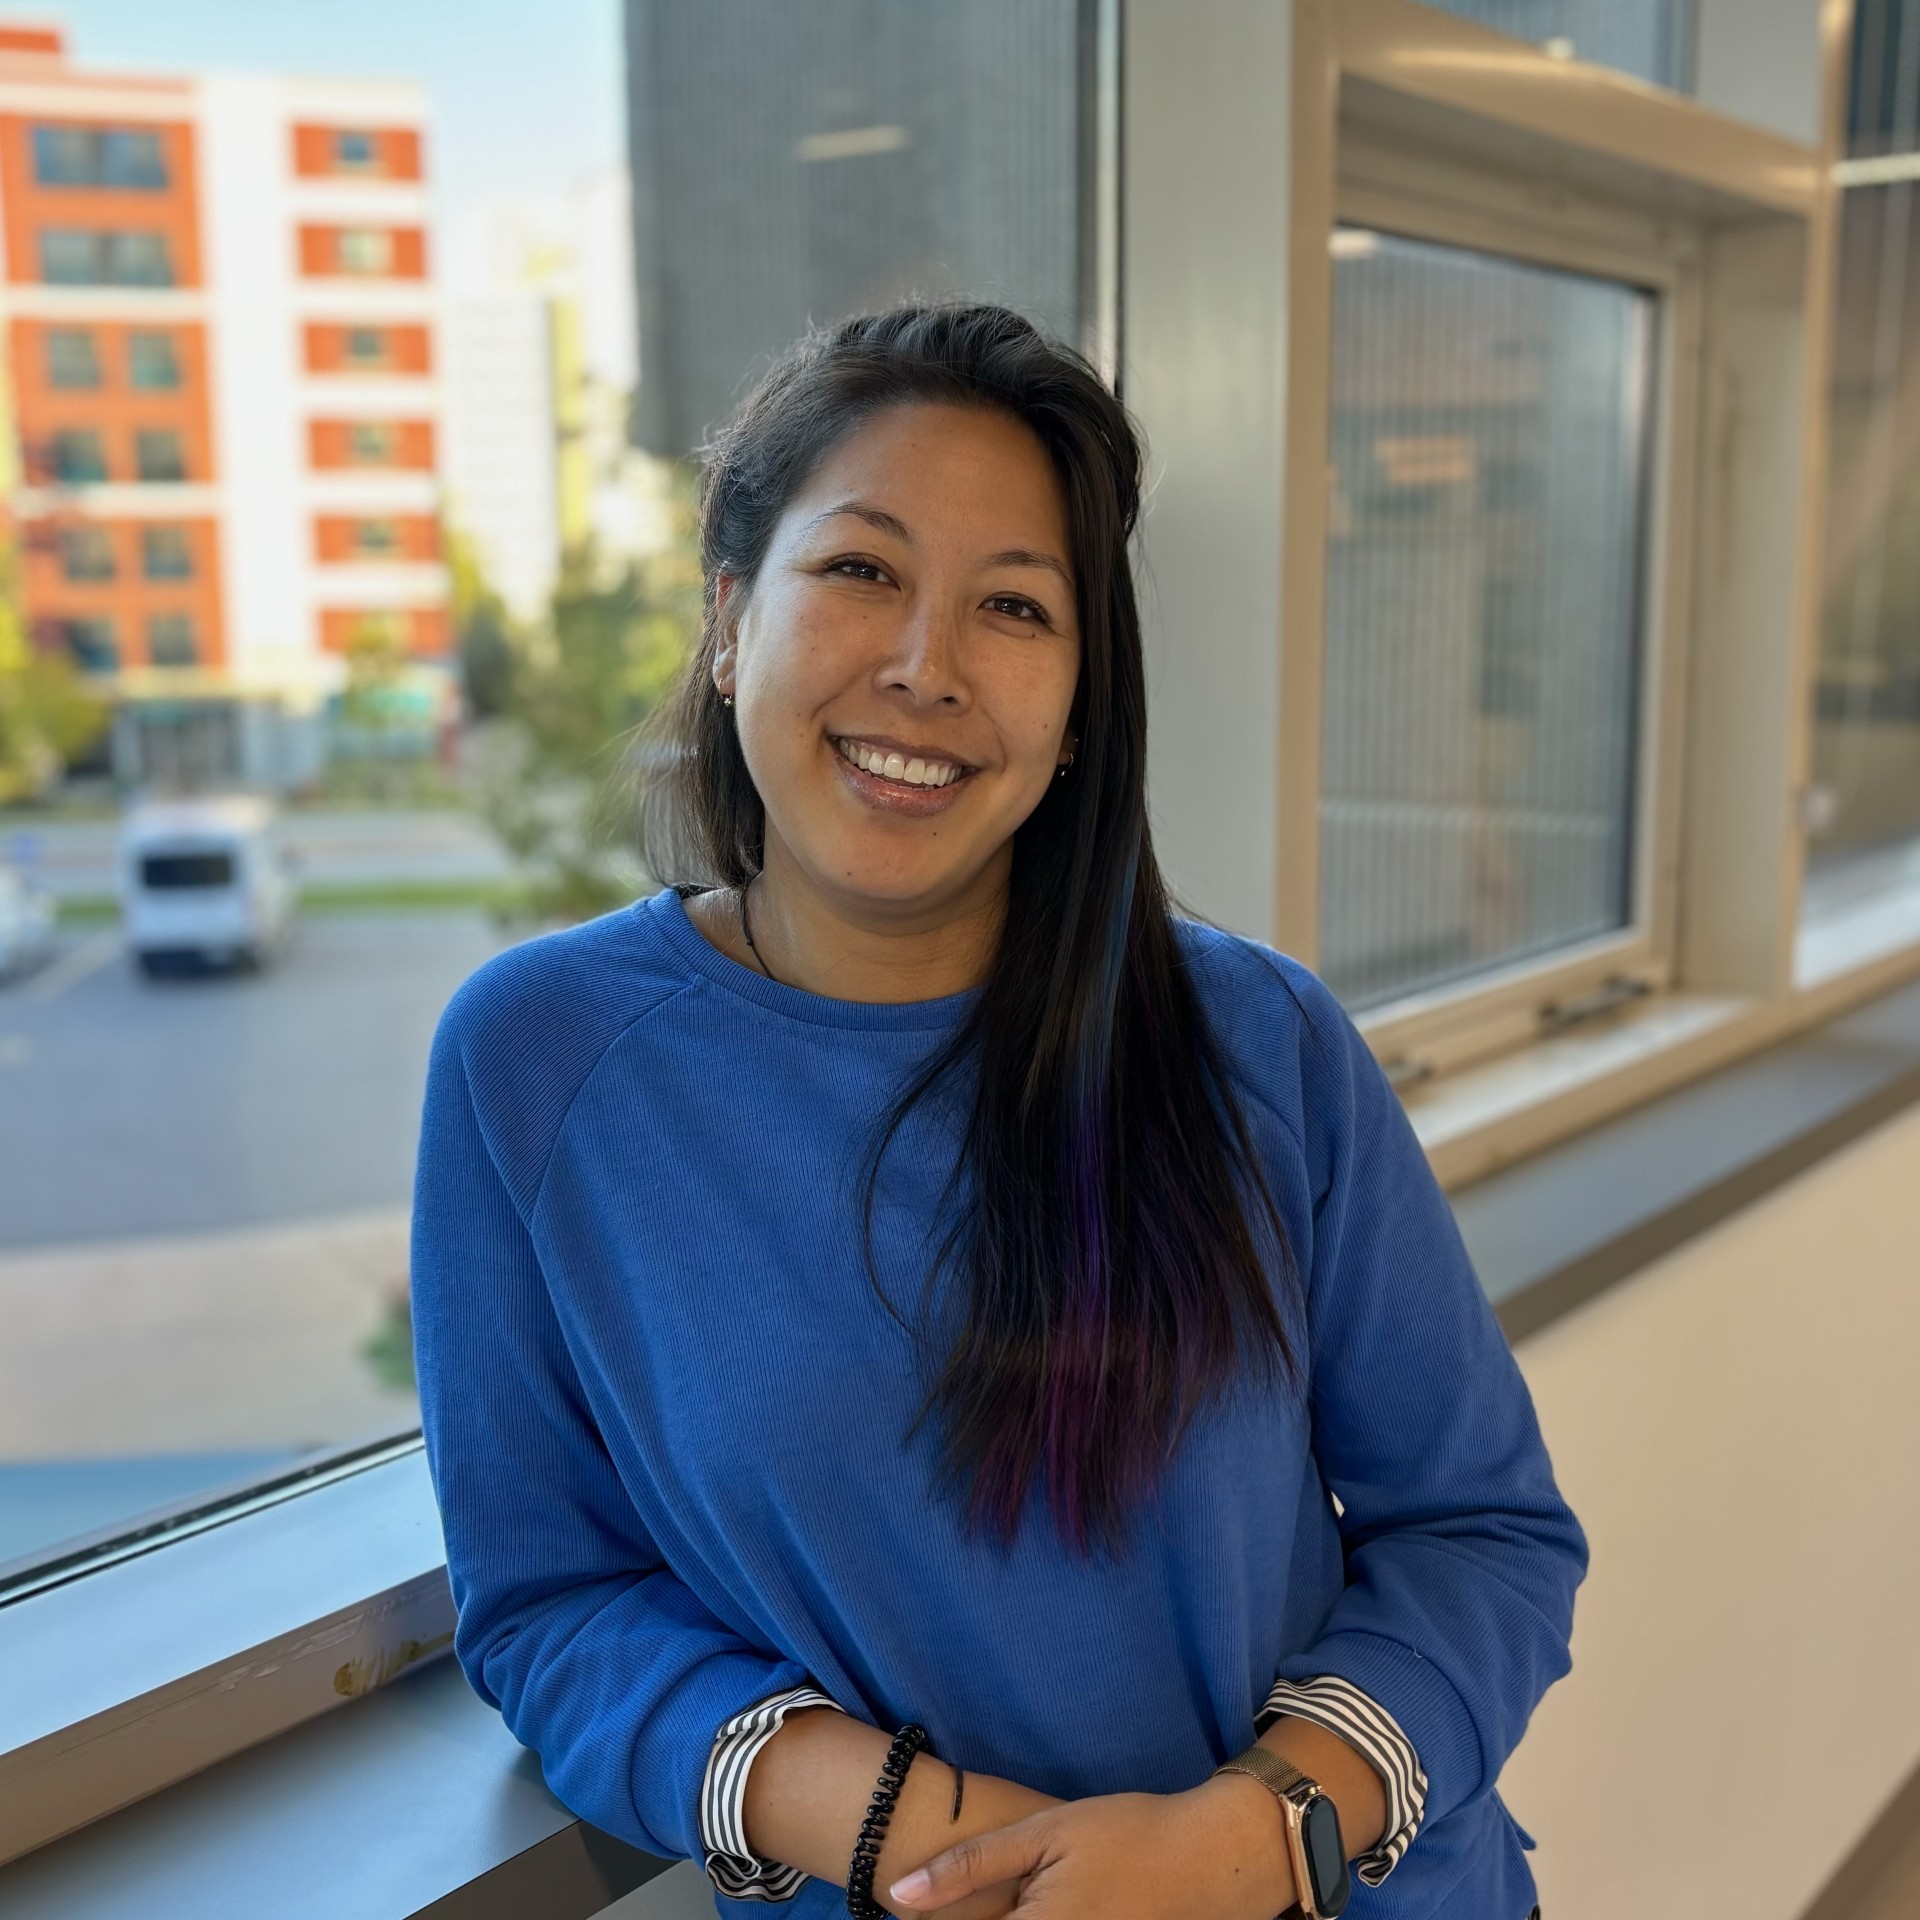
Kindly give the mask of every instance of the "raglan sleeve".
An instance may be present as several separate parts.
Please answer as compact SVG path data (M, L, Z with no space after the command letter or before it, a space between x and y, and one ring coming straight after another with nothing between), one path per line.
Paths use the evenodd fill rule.
M1479 1283L1449 1207L1396 1093L1334 996L1309 972L1282 962L1303 1023L1301 1062L1312 1223L1305 1281L1311 1423L1316 1461L1339 1506L1346 1582L1314 1642L1280 1663L1279 1681L1310 1689L1335 1676L1384 1709L1417 1753L1428 1824L1490 1790L1548 1686L1568 1670L1574 1593L1587 1567L1584 1533L1557 1488L1526 1383Z
M702 1859L701 1798L718 1730L758 1703L810 1681L803 1667L754 1646L717 1617L669 1566L626 1492L587 1404L527 1225L490 1146L470 1088L468 1026L457 998L433 1044L415 1185L411 1279L421 1411L458 1617L455 1651L471 1685L540 1756L550 1786L575 1813L612 1834L659 1856Z

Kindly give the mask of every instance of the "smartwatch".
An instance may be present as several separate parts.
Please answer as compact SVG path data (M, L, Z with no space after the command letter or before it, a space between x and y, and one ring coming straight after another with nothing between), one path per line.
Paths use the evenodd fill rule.
M1257 1743L1214 1770L1241 1772L1257 1780L1274 1794L1281 1810L1300 1914L1307 1920L1336 1920L1349 1904L1351 1885L1337 1809L1320 1785L1273 1751Z

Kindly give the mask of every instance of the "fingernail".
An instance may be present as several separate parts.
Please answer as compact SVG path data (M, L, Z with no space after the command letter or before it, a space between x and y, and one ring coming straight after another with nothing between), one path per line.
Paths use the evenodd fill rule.
M931 1889L930 1875L924 1870L916 1870L890 1885L889 1893L895 1900L904 1904L910 1904Z

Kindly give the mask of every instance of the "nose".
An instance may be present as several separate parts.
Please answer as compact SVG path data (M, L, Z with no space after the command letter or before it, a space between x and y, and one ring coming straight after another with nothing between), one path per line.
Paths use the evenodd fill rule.
M952 611L936 603L934 596L918 596L910 606L877 678L882 691L904 694L916 707L962 710L971 702L963 671L961 626Z

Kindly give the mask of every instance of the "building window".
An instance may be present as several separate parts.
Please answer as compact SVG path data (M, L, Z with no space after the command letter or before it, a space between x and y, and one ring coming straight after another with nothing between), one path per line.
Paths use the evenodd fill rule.
M33 128L34 174L38 185L98 187L147 191L164 189L169 184L164 152L159 132L145 129L105 129L52 125Z
M49 384L56 389L97 389L101 384L101 370L95 335L91 331L59 328L49 330L46 336L47 368Z
M135 436L136 470L139 480L147 482L180 482L188 478L180 434L172 429L140 429Z
M349 459L355 464L384 466L395 464L398 456L398 433L393 423L384 421L361 421L350 424L347 431L347 450Z
M170 248L165 234L143 230L45 229L40 236L42 279L49 285L85 285L170 286L175 283Z
M345 328L343 339L343 358L348 365L357 369L377 369L386 366L390 359L388 337L384 328L357 326Z
M117 572L111 528L90 524L63 527L59 533L59 546L63 575L69 582L95 582L112 580Z
M147 525L142 531L143 574L148 580L177 580L191 577L194 571L192 549L187 529L179 525Z
M400 529L392 519L371 518L355 520L352 526L353 548L356 556L364 558L386 558L394 556L400 549Z
M128 337L128 360L130 384L139 390L173 390L181 385L181 374L175 338L172 334L163 332L133 332Z
M108 478L102 436L95 430L65 429L51 435L48 444L48 463L52 479L58 483L79 484L104 482Z
M199 657L194 622L190 615L178 612L152 615L147 622L148 652L150 663L156 666L184 667L196 665Z
M384 275L392 271L394 244L392 231L384 228L356 227L340 229L336 237L336 263L340 271L353 274Z
M369 172L382 170L378 142L374 134L365 130L341 129L333 134L333 158L335 169L344 172Z
M1634 287L1448 247L1344 228L1336 241L1321 837L1320 968L1351 1008L1367 1008L1623 929L1632 923L1636 721L1655 301Z
M1534 41L1559 56L1607 67L1674 89L1686 90L1691 87L1695 30L1693 0L1427 0L1432 5L1521 39Z
M113 672L119 667L119 652L116 625L109 617L70 618L62 624L62 638L76 665L86 672Z

